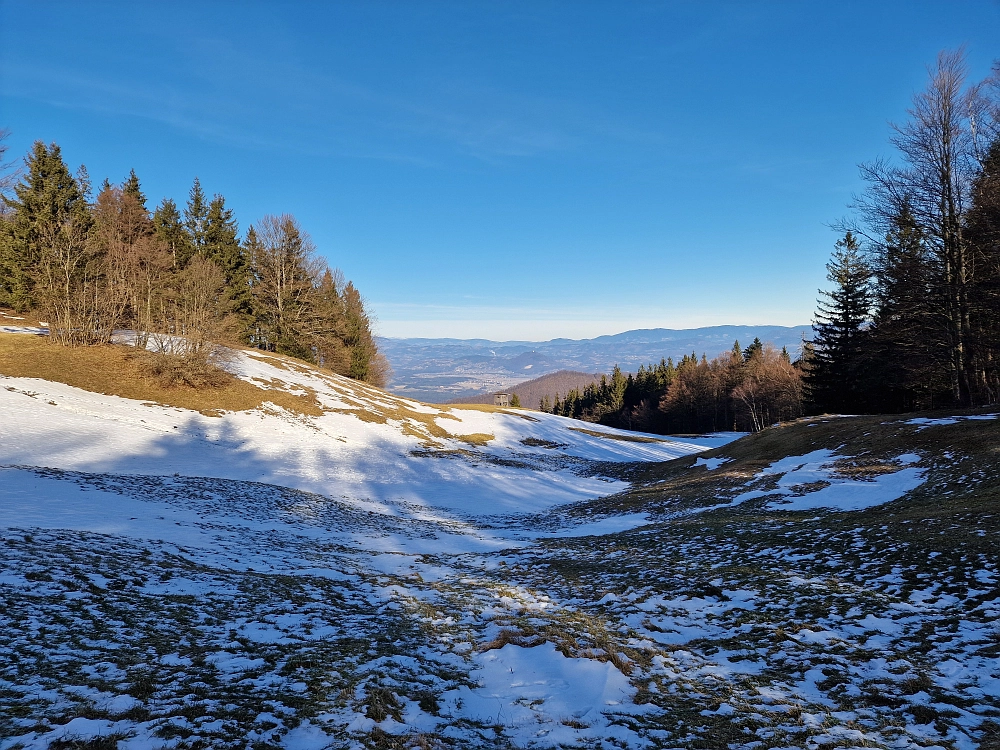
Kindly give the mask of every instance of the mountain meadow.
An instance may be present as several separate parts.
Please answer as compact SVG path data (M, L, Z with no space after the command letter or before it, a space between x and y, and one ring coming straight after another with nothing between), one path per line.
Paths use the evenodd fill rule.
M679 331L637 332L586 342L561 340L486 358L491 343L378 339L373 308L290 213L267 214L241 225L223 195L208 196L196 178L182 206L168 197L152 206L136 173L94 186L85 168L71 168L58 144L37 141L18 168L3 173L0 221L0 750L377 750L468 748L918 749L1000 750L1000 75L970 82L962 53L945 52L891 137L895 157L862 165L865 188L840 223L812 326L771 328L794 342L708 330L719 350L643 357ZM433 397L482 395L484 403L430 403L415 396L420 374ZM409 385L393 391L393 351ZM519 396L512 404L494 406L493 391Z

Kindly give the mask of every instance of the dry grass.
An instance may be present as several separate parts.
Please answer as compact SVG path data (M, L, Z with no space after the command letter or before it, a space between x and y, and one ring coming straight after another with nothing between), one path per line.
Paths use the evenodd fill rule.
M995 467L1000 459L1000 420L966 421L921 429L905 422L919 416L936 418L956 414L993 413L998 407L916 414L805 418L773 427L699 455L705 457L724 457L731 460L711 472L696 464L694 455L663 462L618 467L622 477L634 483L631 490L591 502L590 511L613 512L645 510L658 507L670 512L709 505L747 490L749 480L756 480L753 489L771 489L775 479L760 476L761 470L783 457L804 455L818 449L835 449L844 457L833 466L837 476L861 480L872 479L904 468L895 458L904 453L916 453L922 457L918 465L929 470L927 483L897 502L865 511L870 519L885 516L899 522L951 517L955 512L980 507L992 514L1000 501L1000 488ZM717 511L710 515L746 515L754 502L736 508ZM794 489L802 493L821 488L802 485ZM971 486L969 476L982 476L982 481ZM943 490L950 491L948 502L943 502Z
M257 408L268 402L298 413L317 416L324 413L316 399L275 390L265 390L224 373L213 387L196 388L189 385L163 385L156 374L150 370L143 357L139 357L131 347L116 345L85 347L64 347L53 344L45 338L13 334L0 334L0 374L12 377L36 378L62 383L88 391L199 411L213 416L222 411L244 411Z
M19 314L9 309L4 309L0 311L0 325L32 327L39 327L40 323L38 317L30 313Z
M479 649L482 653L490 650L501 649L506 645L511 644L527 648L544 644L546 639L537 635L533 635L525 634L516 629L509 628L505 628L500 630L494 639L481 645Z
M440 447L443 440L453 439L478 447L486 445L496 437L489 433L453 434L438 423L442 418L460 422L453 406L439 407L433 412L415 410L408 401L364 383L348 381L303 362L271 353L246 353L250 357L290 372L298 372L325 379L339 391L348 408L323 408L313 390L306 387L287 384L277 379L256 383L240 380L205 359L140 351L121 345L82 347L63 347L52 344L47 338L13 334L0 334L0 374L15 377L29 377L64 383L88 391L199 411L212 417L226 411L243 411L260 408L267 402L297 413L314 416L329 412L345 413L365 422L377 424L397 423L403 433L421 439L427 447ZM485 405L465 407L477 411L510 414L534 421L534 417L518 412Z
M483 433L471 433L473 434L461 435L454 435L455 439L459 440L473 446L485 446L491 441L495 439L495 435Z

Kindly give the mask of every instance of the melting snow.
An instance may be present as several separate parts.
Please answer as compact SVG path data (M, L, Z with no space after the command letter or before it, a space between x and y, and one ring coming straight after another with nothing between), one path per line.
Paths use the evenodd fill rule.
M607 713L642 713L642 708L630 704L635 691L628 679L612 663L564 656L551 643L529 648L509 644L500 649L488 651L475 657L476 669L470 675L480 683L477 688L462 687L443 696L453 715L501 725L511 730L509 736L517 743L550 746L576 742L585 737L615 738L621 741L636 740L634 733L624 727L608 723Z
M746 491L732 500L735 505L752 499L781 495L780 499L771 500L767 507L772 509L795 510L826 508L843 511L860 510L893 501L920 486L925 480L925 470L911 465L920 459L917 454L903 454L895 460L907 467L893 473L879 474L869 479L854 479L840 475L835 471L834 464L845 458L828 449L820 449L801 456L789 456L773 463L761 471L755 479L765 478L772 475L779 475L776 489ZM809 485L820 486L813 490Z

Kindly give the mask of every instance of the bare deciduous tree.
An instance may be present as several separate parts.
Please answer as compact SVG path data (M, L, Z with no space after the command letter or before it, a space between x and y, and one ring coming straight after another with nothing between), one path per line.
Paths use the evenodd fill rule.
M870 188L854 202L865 223L860 229L876 253L881 252L897 218L909 211L932 252L937 277L934 292L938 314L947 333L952 390L956 402L971 404L978 363L970 346L971 329L969 291L973 271L969 243L963 219L971 203L973 185L984 154L984 143L995 129L992 105L981 84L967 85L967 68L964 50L942 52L930 73L927 88L915 96L906 123L894 125L892 141L903 161L899 164L883 159L862 166L861 171Z

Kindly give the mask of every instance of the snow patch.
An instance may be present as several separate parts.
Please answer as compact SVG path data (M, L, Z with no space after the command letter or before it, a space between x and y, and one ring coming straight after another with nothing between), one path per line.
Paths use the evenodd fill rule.
M826 508L842 511L861 510L894 501L920 486L925 480L926 470L912 465L921 458L915 454L903 454L894 460L906 467L895 472L877 475L869 479L853 479L838 474L833 467L836 462L849 457L839 455L828 449L821 449L803 455L785 457L762 470L754 479L760 479L773 475L780 475L775 489L746 491L733 499L732 504L737 504L761 497L780 496L766 504L769 510L798 510ZM809 491L810 485L819 487Z

